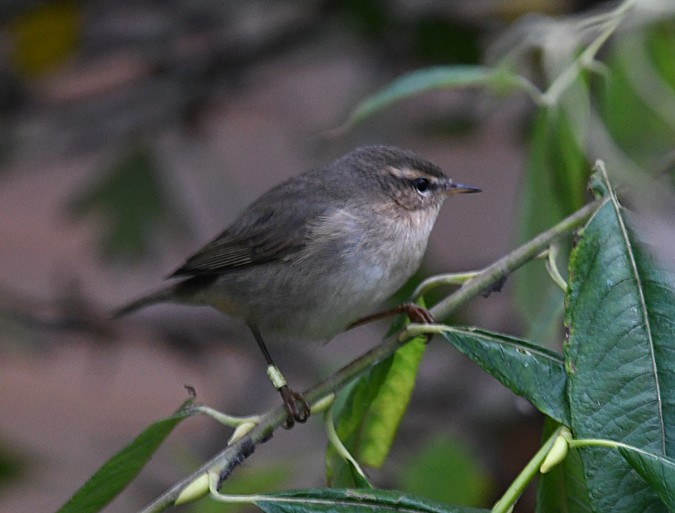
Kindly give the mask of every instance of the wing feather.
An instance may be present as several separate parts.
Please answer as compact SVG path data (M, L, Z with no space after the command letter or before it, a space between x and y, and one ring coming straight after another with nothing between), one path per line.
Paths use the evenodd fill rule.
M252 224L253 229L246 230L246 233L237 233L236 224L229 228L187 260L184 265L174 272L171 277L204 275L221 273L228 270L267 263L288 258L300 252L305 246L305 223L297 216L288 216L279 224L273 222L274 214L265 213L257 218Z

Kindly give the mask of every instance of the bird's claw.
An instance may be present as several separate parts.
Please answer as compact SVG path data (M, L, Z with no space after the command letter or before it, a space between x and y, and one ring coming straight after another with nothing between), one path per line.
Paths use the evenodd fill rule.
M403 312L407 315L412 322L420 324L435 324L435 320L430 311L423 307L412 303L405 303L400 307Z
M287 420L284 426L287 429L293 428L295 422L302 423L307 421L310 415L310 407L303 395L290 389L286 384L279 389L285 407L288 414Z

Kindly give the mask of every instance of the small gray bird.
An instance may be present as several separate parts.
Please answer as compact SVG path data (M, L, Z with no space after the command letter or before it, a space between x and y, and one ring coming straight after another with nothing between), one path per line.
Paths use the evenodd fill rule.
M478 192L478 188L455 183L436 166L412 152L388 146L365 146L357 149L324 167L296 176L269 190L243 211L225 231L191 257L170 276L178 281L158 291L145 296L117 310L117 317L154 303L167 302L194 305L207 305L229 315L242 318L249 326L268 363L268 375L281 394L289 414L288 425L307 420L309 408L302 395L291 390L274 364L261 336L299 341L328 340L353 324L399 289L419 267L433 226L443 201L452 194Z

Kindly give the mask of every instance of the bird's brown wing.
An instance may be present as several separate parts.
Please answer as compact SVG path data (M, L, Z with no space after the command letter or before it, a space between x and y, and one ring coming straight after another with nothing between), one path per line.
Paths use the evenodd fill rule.
M281 212L275 209L247 212L246 218L241 218L212 241L187 260L184 265L174 272L171 277L210 275L233 269L256 265L291 257L301 251L305 246L305 232L304 217L292 211ZM242 225L248 226L243 230Z

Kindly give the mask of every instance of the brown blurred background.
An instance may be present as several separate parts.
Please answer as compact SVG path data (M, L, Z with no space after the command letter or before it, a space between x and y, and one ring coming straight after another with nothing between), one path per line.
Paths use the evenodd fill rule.
M520 95L500 103L473 90L433 93L403 102L344 133L334 134L357 103L404 72L433 64L481 63L486 50L513 21L527 15L563 15L587 8L591 2L430 1L194 1L180 2L42 1L0 1L0 241L0 513L56 510L98 467L153 420L169 414L187 397L183 385L195 386L199 400L232 414L250 414L274 406L279 399L265 379L262 358L242 324L207 310L160 306L114 323L107 318L108 309L155 287L188 255L223 229L246 204L286 177L320 165L363 143L386 143L411 148L443 167L454 179L481 187L484 193L447 202L433 233L421 275L481 268L514 247L514 227L525 149L524 134L532 103ZM437 340L424 360L412 406L385 469L374 473L377 485L403 488L413 458L440 440L475 464L487 506L538 446L541 420L533 409ZM314 419L261 447L236 476L243 488L321 486L325 438L319 418ZM107 511L134 511L225 445L228 430L201 418L184 422L138 479ZM273 347L281 368L296 388L305 388L376 343L387 330L384 323L345 333L323 347ZM520 335L524 326L512 306L512 287L509 282L502 293L475 300L453 320Z

